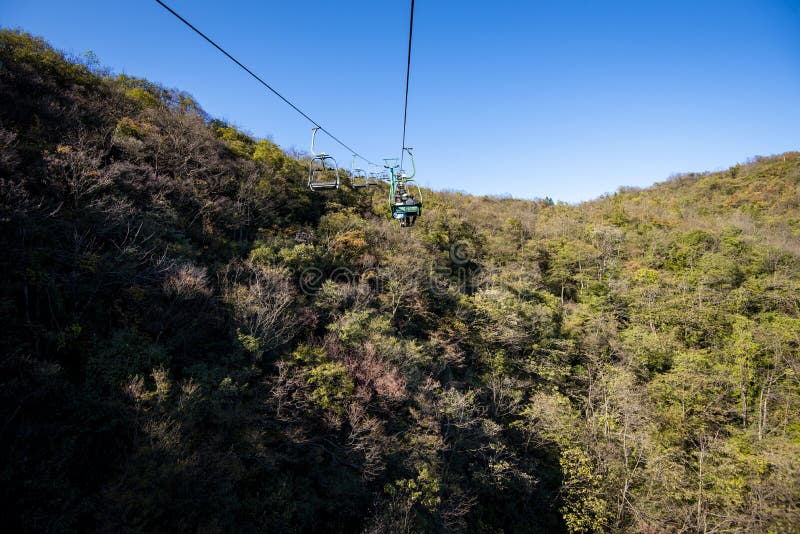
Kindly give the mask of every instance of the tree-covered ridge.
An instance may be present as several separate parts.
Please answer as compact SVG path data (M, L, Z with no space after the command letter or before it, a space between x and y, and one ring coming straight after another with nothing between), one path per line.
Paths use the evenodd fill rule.
M189 95L65 57L44 42L20 32L0 31L0 238L2 242L0 404L2 500L11 531L101 531L566 532L791 532L800 528L800 246L800 153L757 159L722 172L681 176L645 190L627 189L577 206L426 191L426 212L414 229L401 229L388 216L384 190L353 191L344 172L342 190L319 194L305 188L307 161L207 116Z

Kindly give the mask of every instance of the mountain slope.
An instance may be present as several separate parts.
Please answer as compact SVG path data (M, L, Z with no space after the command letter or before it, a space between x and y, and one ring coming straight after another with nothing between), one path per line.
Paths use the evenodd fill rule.
M388 217L385 187L354 191L345 175L339 192L312 193L304 187L306 162L209 117L189 95L77 63L24 33L1 31L0 36L0 201L2 357L0 364L2 502L12 530L437 532L792 531L800 525L800 475L795 460L800 454L800 153L757 159L724 172L684 175L642 191L629 189L577 206L426 191L426 212L413 229L402 229Z

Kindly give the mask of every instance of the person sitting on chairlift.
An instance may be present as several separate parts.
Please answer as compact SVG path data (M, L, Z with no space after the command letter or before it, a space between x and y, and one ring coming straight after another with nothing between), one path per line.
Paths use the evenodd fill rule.
M401 226L402 227L408 226L407 222L408 220L408 215L403 211L399 211ZM399 202L396 203L399 205L405 205L408 198L408 194L403 191L398 193L400 196Z
M417 203L413 195L405 195L404 204L408 206L413 206L417 205ZM406 226L413 226L417 217L417 214L406 214Z

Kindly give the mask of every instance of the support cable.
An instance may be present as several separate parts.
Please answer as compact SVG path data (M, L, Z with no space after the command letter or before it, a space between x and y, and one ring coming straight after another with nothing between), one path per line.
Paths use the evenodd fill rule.
M161 0L154 0L178 19L213 46L251 76L307 120L317 127L340 145L357 157L369 163L375 165L370 160L364 157L340 140L299 108L238 60L209 37L176 12ZM412 1L412 12L413 10L413 0Z
M411 0L410 20L408 46L407 67L406 78L404 111L402 144L401 151L401 157L400 168L402 169L403 162L406 145L405 142L406 137L407 115L408 103L409 85L411 61L412 42L413 30L414 8L414 0Z

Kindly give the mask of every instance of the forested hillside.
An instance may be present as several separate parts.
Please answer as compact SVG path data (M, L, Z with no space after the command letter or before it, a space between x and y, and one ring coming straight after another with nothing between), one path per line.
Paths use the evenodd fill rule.
M389 219L385 186L354 190L343 172L341 190L314 194L305 187L307 162L206 115L189 95L67 57L25 33L0 32L0 322L0 498L6 531L205 532L798 532L800 524L800 152L756 159L722 172L682 175L645 190L626 189L578 206L427 191L425 212L413 229Z

